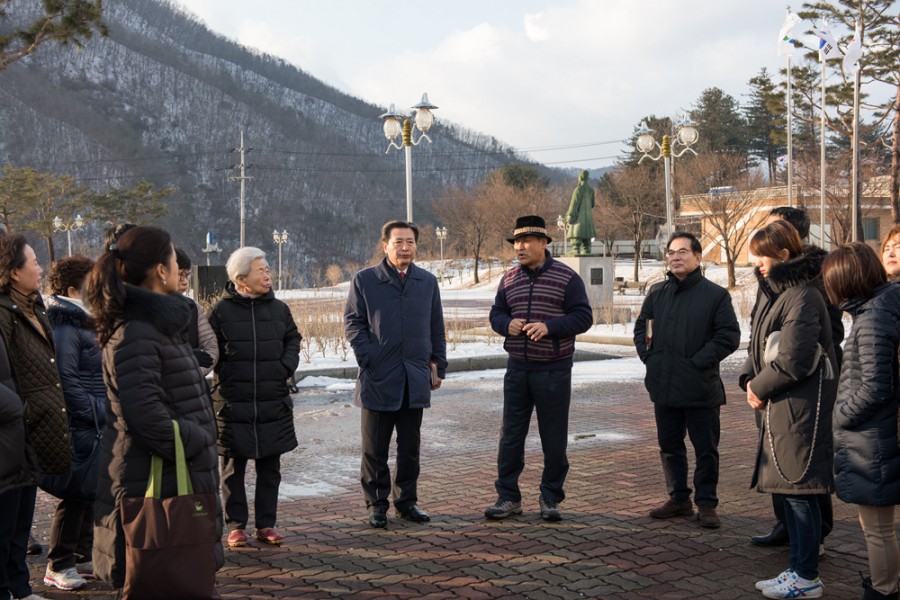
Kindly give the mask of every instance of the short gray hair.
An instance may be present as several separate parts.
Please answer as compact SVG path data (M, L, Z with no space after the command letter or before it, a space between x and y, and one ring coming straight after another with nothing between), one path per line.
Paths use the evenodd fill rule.
M248 276L253 261L257 259L265 259L266 255L261 249L254 247L242 247L232 253L228 259L226 266L226 271L230 281L236 285L238 276Z

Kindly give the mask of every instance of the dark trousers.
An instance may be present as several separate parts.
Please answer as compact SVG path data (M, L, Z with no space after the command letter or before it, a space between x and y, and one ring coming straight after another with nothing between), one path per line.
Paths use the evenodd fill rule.
M677 501L688 501L693 491L688 486L688 464L685 440L685 434L689 435L695 454L695 471L693 481L695 492L695 503L699 506L716 507L718 503L717 488L719 469L718 445L720 437L720 407L682 408L662 407L654 404L660 456L669 495Z
M26 560L26 552L33 519L37 487L25 487L11 490L0 494L0 567L0 598L23 598L33 594L29 579L29 570Z
M818 577L818 559L819 541L821 529L821 517L817 500L814 495L782 495L785 512L785 524L787 528L790 540L790 567L801 577L812 580Z
M532 413L536 410L544 463L540 487L541 495L549 501L560 503L565 497L564 484L569 468L566 451L567 447L568 423L571 394L571 369L547 371L531 371L509 368L504 379L504 395L503 420L498 452L498 477L494 485L499 497L504 500L521 501L518 479L525 466L525 442L529 430Z
M61 572L76 566L79 553L82 557L91 555L91 542L83 540L85 533L85 522L89 523L92 531L93 523L92 501L69 499L61 499L57 505L51 524L48 559L50 569L57 572Z
M820 543L824 543L824 541L833 528L833 510L831 494L815 494L814 497L818 505L821 523L821 528ZM772 494L772 504L774 513L778 522L785 523L784 494Z
M410 409L407 397L398 411L376 411L363 408L361 412L361 438L362 454L360 479L367 508L387 509L392 489L394 506L397 510L404 511L418 503L417 482L420 471L420 433L423 414L423 408ZM392 485L388 463L390 443L394 430L396 430L396 467Z
M222 474L222 491L226 525L231 529L246 529L249 518L248 505L245 486L246 468L249 458L225 457L223 461ZM278 494L281 479L280 464L280 454L269 457L254 459L256 472L256 483L254 507L256 529L274 528L276 521Z

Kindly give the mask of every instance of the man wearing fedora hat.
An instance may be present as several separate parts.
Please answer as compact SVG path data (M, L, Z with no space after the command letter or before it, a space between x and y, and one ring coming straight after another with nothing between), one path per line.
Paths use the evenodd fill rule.
M490 314L490 322L494 331L506 338L504 346L509 355L504 384L504 408L498 455L497 502L485 510L485 517L492 519L501 519L522 513L518 479L524 468L524 447L532 413L536 409L544 461L539 501L541 515L544 520L555 521L561 518L558 505L565 497L563 487L569 466L566 454L571 383L575 336L592 327L593 315L584 284L576 272L550 256L546 246L550 240L543 217L531 215L518 218L513 235L506 240L514 245L519 266L506 273L501 280Z

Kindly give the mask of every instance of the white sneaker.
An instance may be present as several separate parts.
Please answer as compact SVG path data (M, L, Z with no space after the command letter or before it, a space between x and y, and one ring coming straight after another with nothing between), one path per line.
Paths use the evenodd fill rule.
M788 568L776 577L772 579L763 580L756 582L755 587L758 590L762 591L762 590L780 585L789 579L793 573L792 569Z
M814 598L819 598L823 596L824 586L820 579L808 580L798 576L796 572L792 572L788 578L780 584L776 586L763 589L762 593L764 597L775 599Z
M78 574L76 568L72 567L62 572L52 571L48 565L43 581L46 586L53 586L66 591L70 591L79 589L87 584L86 580Z

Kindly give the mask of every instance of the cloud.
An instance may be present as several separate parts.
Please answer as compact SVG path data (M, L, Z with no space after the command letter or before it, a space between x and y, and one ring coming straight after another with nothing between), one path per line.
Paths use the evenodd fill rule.
M541 26L541 22L543 17L543 13L525 15L523 22L525 33L529 40L537 42L548 40L550 35L548 30Z

